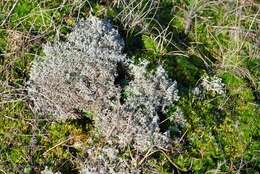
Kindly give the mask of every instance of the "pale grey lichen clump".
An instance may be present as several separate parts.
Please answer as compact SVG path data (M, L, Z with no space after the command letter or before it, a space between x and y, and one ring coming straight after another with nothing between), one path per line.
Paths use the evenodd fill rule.
M125 60L125 56L121 53L124 43L117 31L113 28L111 24L107 22L101 21L94 17L90 17L85 21L80 22L73 32L69 34L67 42L58 42L53 45L45 45L44 49L45 57L44 61L35 61L31 70L30 77L30 84L28 90L37 111L46 114L51 114L64 119L70 117L76 117L75 110L81 109L92 110L97 106L100 107L108 104L110 98L119 93L119 89L113 86L116 75L116 66L117 62Z
M60 172L54 172L51 170L46 166L45 165L45 169L43 171L42 170L40 174L63 174Z
M161 133L159 127L160 117L159 119L159 114L163 114L166 106L170 105L172 101L178 100L178 97L176 87L176 83L169 80L163 68L159 67L154 75L146 73L146 64L136 65L129 63L130 74L133 78L125 89L124 92L128 97L123 105L117 105L110 111L100 117L99 126L102 132L107 133L107 137L112 137L117 140L118 144L123 148L130 144L132 144L136 150L143 152L152 147L159 146L165 148L170 145L168 132Z
M212 95L225 95L226 91L225 92L225 87L224 83L223 83L221 78L217 77L216 75L212 76L204 75L199 82L199 83L192 91L192 93L196 96L198 96L202 94L203 93L208 93Z
M148 150L152 151L158 148L165 149L169 149L172 143L168 132L160 132L160 121L159 114L164 112L167 106L179 99L176 88L176 82L170 81L162 67L157 68L156 74L146 74L146 63L140 65L136 65L129 63L129 72L133 77L124 91L127 95L124 104L119 105L119 101L115 101L104 113L97 117L96 126L106 138L108 146L102 147L103 148L96 147L88 151L89 158L86 162L86 167L82 172L82 174L96 173L120 173L124 174L131 173L141 173L144 167L137 164L141 154L143 154ZM135 150L136 155L127 160L122 158L118 155L121 150L129 147L129 145Z
M118 33L109 22L100 20L94 17L90 17L86 20L80 22L73 32L69 34L66 42L58 42L53 45L45 45L44 50L45 56L44 60L39 60L35 61L32 67L28 87L29 94L34 104L34 109L41 114L46 115L52 115L59 119L71 119L77 117L78 111L88 111L93 113L95 128L106 141L106 145L89 149L84 169L82 170L81 174L94 173L139 173L143 170L137 168L135 156L127 160L120 157L119 153L130 147L135 151L136 158L147 151L159 148L166 149L170 147L171 143L171 139L168 132L162 132L160 129L160 115L165 114L166 107L179 99L176 86L176 82L170 80L162 67L158 67L154 74L145 72L147 63L143 63L136 65L126 59L126 56L121 52L124 46L124 42ZM131 79L126 86L121 87L115 83L119 76L118 67L119 63L124 65L126 73L130 75ZM122 92L126 95L123 103L121 102Z
M88 150L88 158L85 162L84 167L80 170L80 174L116 174L114 173L121 174L140 173L141 170L134 164L133 165L134 161L132 158L131 160L127 159L123 159L119 154L119 150L115 147L103 146L105 147L98 147L94 146L94 147Z

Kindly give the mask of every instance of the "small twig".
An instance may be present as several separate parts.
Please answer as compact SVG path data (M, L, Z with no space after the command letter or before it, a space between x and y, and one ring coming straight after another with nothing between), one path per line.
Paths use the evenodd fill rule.
M187 35L190 31L192 24L193 21L192 21L196 12L193 10L191 10L187 15L185 21L185 29L184 33Z
M160 149L159 151L163 154L172 165L177 169L183 172L187 172L187 170L185 169L180 168L178 165L173 162L170 158L164 151Z
M187 134L188 130L188 128L181 137L179 141L180 144L182 140L183 140L185 135Z
M1 171L2 173L7 174L4 170L0 169L0 173Z
M116 125L114 125L111 130L110 129L106 137L108 139L112 134L116 127Z
M5 115L3 116L6 117L8 119L15 121L19 120Z
M159 151L157 151L151 152L152 148L150 148L145 155L138 164L139 167L145 160L146 159L153 154L157 152Z
M12 13L16 6L19 0L16 0L8 14L0 26L3 26Z
M9 103L13 103L23 101L25 101L26 97L22 98L13 100L11 100L0 102L0 105Z
M63 144L74 138L75 137L69 137L69 138L61 142L50 148L42 154L45 156L49 151L50 151Z

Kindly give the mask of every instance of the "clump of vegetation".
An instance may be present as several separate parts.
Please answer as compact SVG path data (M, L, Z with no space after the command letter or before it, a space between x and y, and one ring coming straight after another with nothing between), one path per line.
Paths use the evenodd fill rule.
M46 57L43 61L39 60L34 62L30 73L29 87L28 90L31 100L33 101L35 110L44 114L52 114L62 119L66 119L66 117L77 117L78 112L76 111L88 110L92 112L99 112L94 109L103 106L108 107L111 98L116 98L120 90L114 84L115 79L117 74L116 69L117 63L124 61L125 57L121 52L124 44L117 31L113 29L110 23L101 21L94 17L90 17L86 21L79 23L77 28L68 37L67 42L57 42L54 46L46 45L44 51Z
M80 23L77 27L68 37L68 41L45 47L46 58L42 61L34 62L31 70L28 90L30 99L33 101L35 111L46 115L51 114L61 119L71 119L77 116L78 111L82 111L87 110L93 113L93 119L97 130L101 132L102 136L107 138L107 142L111 145L109 152L123 150L128 146L132 146L136 156L158 147L166 149L171 146L169 134L167 136L167 130L161 132L159 124L161 115L166 114L166 107L179 99L176 88L176 82L171 81L162 67L157 68L153 76L146 73L146 65L139 66L127 61L125 57L121 52L124 44L118 34L112 27L110 23L98 19L94 17L90 17L85 21ZM103 162L95 162L107 154L106 146L101 148L102 156L96 157L98 147L94 150L88 160L91 161L86 168L92 172L115 173L118 169L124 173L131 173L132 167L129 161L125 167L120 166L118 160L119 156L115 154L113 159L104 159ZM122 65L124 76L117 71L121 63ZM127 74L132 79L120 79L119 75L126 78ZM124 99L120 99L122 90L126 96ZM115 83L121 84L124 80L126 84L120 86ZM144 171L141 167L139 170Z

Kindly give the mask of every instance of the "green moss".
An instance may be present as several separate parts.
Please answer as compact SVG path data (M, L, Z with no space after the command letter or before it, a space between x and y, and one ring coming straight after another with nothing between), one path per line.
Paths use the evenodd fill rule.
M144 48L148 51L153 52L151 53L156 54L158 52L157 47L157 43L150 37L146 35L144 35L143 34L142 39L144 46Z
M30 13L32 9L36 6L36 2L34 2L26 0L22 0L21 2L20 0L16 7L13 14L14 14L14 17L13 18L17 17L15 16L20 17L24 17Z
M189 146L187 146L187 158L196 159L192 170L202 173L218 167L217 164L222 161L225 161L225 166L223 163L223 170L229 171L231 169L227 167L230 163L235 165L239 165L240 159L246 156L248 157L248 163L256 163L251 146L258 141L259 133L259 122L260 120L258 116L259 108L253 104L254 98L252 91L247 85L246 81L232 74L225 72L222 77L227 89L227 96L212 98L212 96L204 96L203 98L199 98L192 95L188 95L181 99L180 103L185 114L188 124L187 141L189 142ZM181 161L185 164L181 164L187 167L188 163L192 163L187 159L183 159Z
M30 138L31 137L27 136L29 132L30 126L25 120L31 117L26 108L25 104L21 102L12 103L8 104L0 105L0 137L1 135L0 144L0 161L5 161L6 166L5 167L8 172L12 168L16 169L20 164L27 164L28 160L28 156L29 150L28 144L30 144Z
M240 99L241 100L240 102L246 101L248 102L252 101L251 102L255 99L253 93L252 89L248 86L247 87L247 83L243 78L239 77L236 75L229 72L220 72L220 76L221 76L223 80L226 85L227 90L229 90L230 95L234 96L237 95Z
M26 162L26 158L24 158L26 154L25 150L24 150L20 147L16 148L12 148L10 152L10 160L13 164L18 165L22 163L25 163Z
M167 60L166 66L168 70L170 77L173 77L171 78L176 79L180 86L189 87L194 86L197 82L202 74L205 72L204 69L200 69L193 61L194 61L193 58L190 58L179 56L175 57L168 57Z
M52 123L38 120L38 125L33 125L36 121L24 102L15 102L17 103L6 104L0 107L0 113L3 117L0 117L0 161L2 161L6 164L4 169L13 171L20 170L20 165L24 166L23 170L27 170L28 166L34 166L38 169L34 172L38 173L40 169L44 169L44 166L49 166L55 169L59 169L60 165L64 162L69 162L71 158L75 157L80 158L84 154L83 151L87 146L87 134L77 125L69 123ZM32 145L32 136L35 136L36 145ZM75 165L78 162L75 159ZM75 166L70 170L77 168ZM36 130L33 129L37 126Z
M48 11L43 9L36 5L38 3L34 1L20 1L16 7L10 20L11 20L12 27L17 27L21 29L22 30L27 30L29 29L34 30L43 31L49 27L50 27L51 23L51 15Z
M7 34L6 34L5 30L1 30L0 28L0 48L1 54L3 52L6 46L6 38Z
M104 12L105 10L106 12L106 8L104 6L97 3L96 3L93 8L93 12L95 15L96 16L102 16Z
M245 152L247 147L247 143L249 140L244 134L244 132L239 129L238 130L239 125L235 125L237 124L228 118L226 118L224 122L218 127L216 131L217 131L219 137L219 141L220 141L222 145L223 151L226 154L224 155L228 157L231 159L238 159L242 157L243 157L244 153Z
M4 54L6 46L6 37L7 35L5 31L0 29L0 71L2 68L2 66L4 62ZM3 78L4 77L0 76L0 80L3 80Z

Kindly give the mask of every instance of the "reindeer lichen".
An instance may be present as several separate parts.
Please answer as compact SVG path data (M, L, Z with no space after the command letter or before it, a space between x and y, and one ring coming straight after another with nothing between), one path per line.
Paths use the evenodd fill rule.
M45 59L35 61L32 67L28 87L29 94L34 104L34 109L41 114L46 115L52 115L62 120L76 118L78 110L86 110L92 112L95 126L95 129L99 131L106 141L104 146L89 149L85 165L86 166L81 173L139 173L143 170L134 165L138 157L147 151L159 148L168 149L171 145L171 140L168 130L164 131L160 130L161 115L165 114L166 107L179 99L175 81L170 80L162 67L158 67L154 73L146 73L146 62L137 65L126 59L126 57L122 52L124 45L123 40L118 33L109 22L92 17L84 21L81 21L72 33L68 37L66 42L58 42L52 45L49 44L44 47ZM132 78L128 79L120 79L128 81L126 85L122 86L115 84L119 76L118 67L121 63L126 68L122 70ZM124 151L128 146L132 147L136 155L131 159L126 160L121 157L119 152ZM120 102L123 91L126 95L124 102Z

